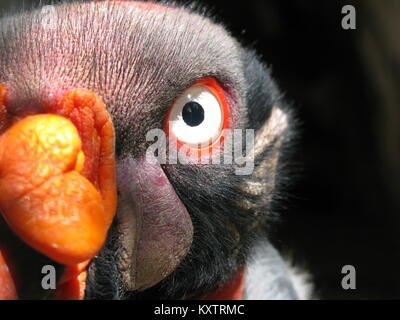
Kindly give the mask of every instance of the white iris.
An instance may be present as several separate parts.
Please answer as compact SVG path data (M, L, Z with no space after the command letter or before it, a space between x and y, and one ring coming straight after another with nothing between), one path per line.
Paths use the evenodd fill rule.
M175 102L170 113L169 124L170 131L175 135L178 140L189 145L207 145L211 143L219 136L223 123L223 112L220 104L217 98L208 87L201 85L194 85L186 90ZM198 126L191 126L186 123L183 117L182 112L186 104L192 102L196 102L204 109L204 119Z

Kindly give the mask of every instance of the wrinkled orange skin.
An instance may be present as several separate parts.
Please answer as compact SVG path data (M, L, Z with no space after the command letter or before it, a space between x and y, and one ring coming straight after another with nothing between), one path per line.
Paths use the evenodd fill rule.
M85 286L87 275L86 271L85 271L89 261L83 263L68 267L64 273L62 278L57 285L57 289L55 293L52 297L53 300L80 300L84 299L84 293L86 286Z
M116 209L116 196L114 142L114 132L111 120L101 99L89 91L78 89L67 92L60 101L45 102L44 109L46 114L30 115L19 115L13 119L7 112L4 102L5 86L0 85L0 132L4 132L0 137L0 211L10 228L28 245L52 259L67 266L66 274L73 274L72 278L63 283L55 298L83 299L84 285L86 274L77 265L87 265L88 261L94 257L104 243Z
M12 276L10 268L4 255L5 250L4 248L0 248L0 300L14 300L18 298L14 280Z

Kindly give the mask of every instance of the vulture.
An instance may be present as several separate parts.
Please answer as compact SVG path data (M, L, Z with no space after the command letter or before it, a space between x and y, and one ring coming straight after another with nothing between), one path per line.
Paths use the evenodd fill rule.
M64 1L59 3L6 14L0 19L0 299L116 299L138 300L149 299L307 299L308 287L270 242L270 231L279 216L279 200L285 196L284 186L289 179L289 154L296 136L294 113L270 76L270 71L254 50L241 44L219 22L197 6L165 2L118 1ZM46 285L53 273L55 285Z

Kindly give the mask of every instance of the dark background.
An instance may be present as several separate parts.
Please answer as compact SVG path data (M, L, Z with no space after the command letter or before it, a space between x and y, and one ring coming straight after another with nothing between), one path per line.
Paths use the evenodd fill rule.
M302 171L290 191L291 197L285 203L282 223L276 227L274 238L277 246L292 257L293 261L308 268L313 276L318 297L323 299L400 298L400 237L399 233L400 185L400 48L400 1L394 0L341 1L337 0L249 0L236 2L225 0L202 0L223 23L245 44L254 46L272 68L274 77L296 110L301 124L300 142L294 156L294 162ZM357 289L344 291L341 287L341 267L348 264L355 265L357 272ZM348 3L354 5L357 11L357 30L343 30L341 26L341 8ZM19 6L23 1L2 1L0 8L13 4Z

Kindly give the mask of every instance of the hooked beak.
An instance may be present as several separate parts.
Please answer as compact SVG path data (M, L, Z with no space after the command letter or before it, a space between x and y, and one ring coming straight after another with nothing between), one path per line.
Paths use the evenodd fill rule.
M66 267L52 299L82 299L84 295L86 276L86 268L91 259L98 253L105 241L116 211L116 181L114 143L115 137L111 119L102 100L90 91L79 89L69 90L58 101L45 102L42 111L38 114L10 114L6 104L6 87L0 84L0 216L0 223L4 220L10 230L27 245L41 254ZM13 250L12 241L7 242L0 234L0 299L18 299L18 284L13 277L14 262L9 253Z

